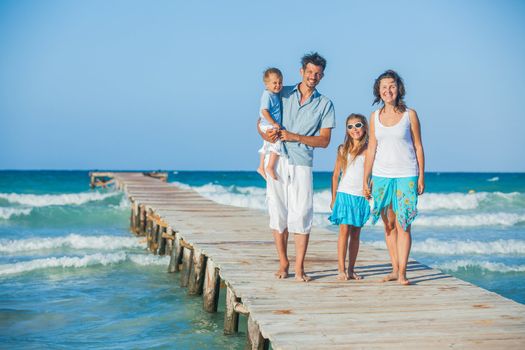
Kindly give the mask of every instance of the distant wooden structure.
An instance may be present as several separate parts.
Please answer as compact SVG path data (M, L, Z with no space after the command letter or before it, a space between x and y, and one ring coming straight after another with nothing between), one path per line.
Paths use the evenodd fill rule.
M202 295L204 311L213 312L217 310L221 279L227 289L225 311L224 334L235 334L238 330L239 314L248 315L247 349L267 349L270 341L273 349L439 349L450 348L473 349L525 349L525 306L414 261L409 262L408 276L415 285L409 286L378 282L390 269L386 252L362 244L356 269L365 279L358 281L339 281L334 278L337 274L336 235L323 229L313 229L306 261L306 270L314 280L308 283L295 282L293 278L278 281L273 275L278 263L266 216L260 211L218 204L203 197L193 191L179 188L139 173L101 173L113 180L117 188L126 192L131 202L130 230L137 235L147 237L148 248L152 253L170 255L168 271L180 274L180 285L187 288L189 295ZM289 254L293 259L294 247L291 241Z

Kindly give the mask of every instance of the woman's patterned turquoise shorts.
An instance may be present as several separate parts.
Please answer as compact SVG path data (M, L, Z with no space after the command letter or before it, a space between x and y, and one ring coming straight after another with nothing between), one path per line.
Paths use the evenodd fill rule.
M372 176L372 195L374 202L374 207L372 211L372 223L375 224L378 220L382 211L391 205L394 212L400 225L406 230L411 224L417 216L417 202L418 198L417 191L417 185L418 177L391 178L387 178L376 176Z

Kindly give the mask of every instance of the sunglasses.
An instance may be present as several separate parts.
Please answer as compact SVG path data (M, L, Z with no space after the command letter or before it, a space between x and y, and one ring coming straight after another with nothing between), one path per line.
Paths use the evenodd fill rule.
M355 127L357 129L359 129L363 127L364 125L363 123L359 122L355 124L349 124L347 125L347 129L350 130Z

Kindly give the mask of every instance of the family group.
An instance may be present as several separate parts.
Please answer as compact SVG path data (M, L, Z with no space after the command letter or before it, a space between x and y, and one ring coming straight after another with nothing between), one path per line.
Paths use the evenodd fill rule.
M373 87L374 103L381 106L370 115L369 121L361 114L353 113L346 118L345 126L346 131L343 143L338 147L332 180L331 223L339 225L338 252L338 280L362 279L354 270L359 248L360 230L371 216L374 225L381 217L384 226L386 243L392 266L392 272L384 277L383 281L397 281L404 285L410 284L406 270L412 242L411 235L411 225L417 215L417 199L424 191L424 154L421 137L420 121L415 110L407 107L404 101L405 87L402 79L395 71L387 70L376 79ZM296 256L295 263L295 280L307 282L312 279L304 271L304 262L313 220L313 150L317 147L325 148L330 144L332 130L335 126L335 113L332 101L317 91L316 87L323 78L327 61L315 51L302 57L300 70L301 82L292 86L283 86L283 75L278 68L270 68L265 71L263 77L265 88L261 98L260 114L257 129L264 141L260 153L260 163L257 170L266 180L270 225L281 266L276 273L277 278L287 278L289 273L289 261L287 251L289 233L294 234Z

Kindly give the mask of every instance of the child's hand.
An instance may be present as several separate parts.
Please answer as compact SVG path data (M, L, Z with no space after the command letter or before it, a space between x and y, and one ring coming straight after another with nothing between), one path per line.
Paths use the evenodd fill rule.
M333 210L333 205L334 207L335 200L332 200L330 205L330 209Z
M368 185L364 185L363 188L363 193L366 198L369 199L371 198L371 189Z
M266 135L269 140L273 143L277 141L279 137L279 130L277 129L269 129L266 131Z

